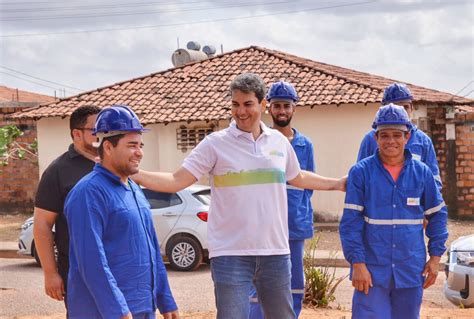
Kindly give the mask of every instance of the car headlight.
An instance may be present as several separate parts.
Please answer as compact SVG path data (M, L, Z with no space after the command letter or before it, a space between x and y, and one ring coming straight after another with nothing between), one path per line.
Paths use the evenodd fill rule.
M32 226L33 225L33 221L27 221L29 222L25 222L21 227L22 230L26 230Z
M472 251L456 251L455 253L456 259L456 263L459 265L474 267L474 252Z

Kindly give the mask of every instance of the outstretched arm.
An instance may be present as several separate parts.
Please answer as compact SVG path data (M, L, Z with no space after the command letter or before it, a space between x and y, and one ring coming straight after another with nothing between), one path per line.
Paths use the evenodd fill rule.
M165 172L152 172L141 170L136 174L130 177L137 183L141 185L154 191L166 192L173 193L183 189L191 185L198 180L186 169L181 166L178 170L173 173Z
M302 170L296 177L287 182L293 186L304 189L323 190L334 190L345 191L346 187L347 179L347 175L339 179L324 177L314 173L307 171Z

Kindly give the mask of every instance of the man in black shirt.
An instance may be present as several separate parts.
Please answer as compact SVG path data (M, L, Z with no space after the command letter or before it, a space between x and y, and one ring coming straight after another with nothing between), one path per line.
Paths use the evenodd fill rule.
M40 259L44 274L45 293L52 298L60 301L65 300L68 271L69 266L68 262L69 242L67 223L63 212L64 202L69 192L82 177L91 172L95 164L94 160L97 155L97 149L91 144L97 140L92 134L97 115L101 109L95 106L81 106L72 113L70 119L70 132L73 142L67 151L52 162L44 172L40 181L35 199L34 218L34 238L36 250ZM54 255L54 243L58 252L57 264ZM51 231L55 224L55 232Z

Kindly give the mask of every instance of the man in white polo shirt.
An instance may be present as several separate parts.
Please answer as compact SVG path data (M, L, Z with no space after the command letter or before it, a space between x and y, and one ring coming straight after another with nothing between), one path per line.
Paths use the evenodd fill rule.
M295 318L292 306L290 260L288 238L288 222L286 181L299 188L321 190L345 190L345 178L339 179L325 178L310 172L301 170L295 153L289 141L278 131L268 128L261 120L261 115L265 108L264 99L266 91L264 81L256 74L246 73L235 77L230 86L232 105L231 109L233 120L228 128L209 135L198 145L184 161L183 165L175 173L149 172L140 171L135 181L156 191L175 192L194 183L206 174L210 175L212 198L208 224L208 239L212 278L214 283L217 313L217 318L234 319L248 318L249 309L248 294L254 282L266 318Z

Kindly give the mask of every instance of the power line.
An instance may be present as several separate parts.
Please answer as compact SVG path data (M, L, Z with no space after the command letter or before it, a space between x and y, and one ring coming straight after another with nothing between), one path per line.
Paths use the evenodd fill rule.
M468 96L472 93L474 92L474 90L472 90L467 93L468 94L463 95L463 97L467 97Z
M129 3L118 3L98 5L78 5L74 6L52 7L46 7L28 8L2 9L3 12L32 12L34 13L44 11L59 11L63 10L68 11L80 11L85 9L90 10L104 9L122 7L138 7L160 5L170 5L168 4L176 5L200 3L204 1L189 1L176 3L176 1L171 1L169 2L151 2Z
M4 35L0 35L0 38L25 37L57 35L77 34L84 33L113 32L117 31L132 30L148 29L186 25L203 24L213 22L220 22L240 20L250 19L264 17L304 12L324 10L345 7L356 6L368 4L376 2L378 0L367 1L345 4L328 6L322 7L303 9L291 10L272 13L238 17L226 18L211 19L187 22L180 22L145 26L102 29L83 30L73 31L52 32L38 33L10 34Z
M474 80L472 80L469 82L462 88L457 92L453 95L458 95L460 93L465 89L471 84L474 82Z
M0 65L0 68L2 68L10 71L13 72L38 80L53 84L63 87L75 90L81 91L85 91L86 90L70 86L60 83L44 79L16 70L13 69L5 66Z
M53 87L48 85L43 84L35 81L33 81L11 74L8 73L3 71L0 71L1 74L3 74L31 83L41 86L49 88L54 90L54 95L56 98L56 92L57 90L59 94L60 93L62 92L64 99L66 96L66 89L64 88Z
M167 9L149 11L143 12L120 12L110 13L84 14L67 15L59 16L51 16L29 17L17 17L1 18L0 21L6 22L17 21L27 21L50 20L76 19L93 18L104 17L127 16L144 15L148 15L160 13L170 13L187 12L207 10L250 7L257 6L261 6L261 2L255 2L251 3L239 4L232 3L229 5L224 5L212 6L193 8L171 9L165 10ZM277 5L286 4L291 1L278 1L280 2L267 3L267 5Z
M39 4L50 3L47 1L39 2L33 1L35 2L18 2L14 1L16 2L3 2L0 4L5 5L16 5L29 4L27 5L35 4Z
M32 80L25 79L19 76L2 71L0 71L0 73L16 78L24 81L28 82L45 87L50 88L56 90L60 89L59 88L50 86L45 84L40 83L35 81L30 81Z

